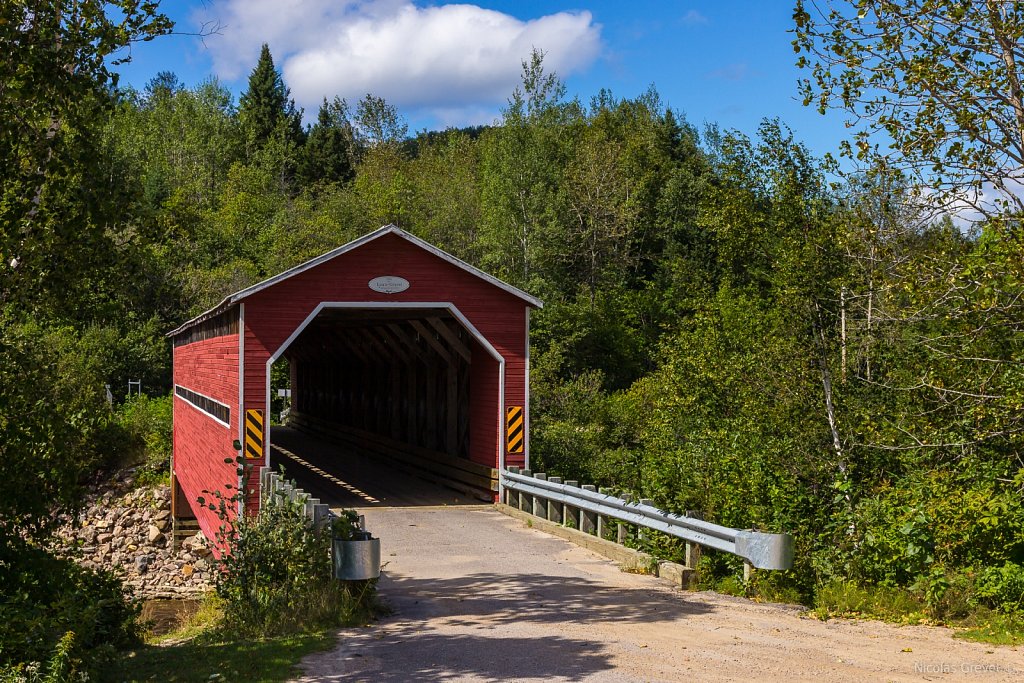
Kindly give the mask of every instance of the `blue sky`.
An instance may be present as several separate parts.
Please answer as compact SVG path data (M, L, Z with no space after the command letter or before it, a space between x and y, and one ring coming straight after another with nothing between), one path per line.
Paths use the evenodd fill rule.
M785 0L745 0L676 2L672 0L577 0L573 2L481 0L476 5L405 0L180 0L163 4L181 32L198 32L204 20L220 23L219 33L200 39L185 35L168 36L134 47L132 63L121 68L122 82L140 88L160 70L171 70L190 86L214 74L237 95L244 89L262 42L268 42L289 87L309 119L323 96L341 95L353 103L369 90L396 104L414 130L493 122L518 81L519 65L534 45L547 53L546 63L565 81L569 94L586 101L603 86L618 96L634 97L653 83L665 102L698 126L709 122L753 134L762 117L779 117L818 155L835 150L846 132L838 115L822 116L798 102L796 82L800 75L791 43L791 3Z

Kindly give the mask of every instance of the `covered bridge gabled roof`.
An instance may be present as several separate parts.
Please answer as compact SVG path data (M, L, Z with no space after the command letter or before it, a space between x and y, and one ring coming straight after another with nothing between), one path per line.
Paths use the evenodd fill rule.
M217 305L183 324L166 335L172 338L194 326L226 311L245 298L285 280L324 263L336 257L356 249L387 234L393 234L404 239L467 272L523 300L526 304L538 309L544 306L540 300L513 286L494 277L450 254L399 228L392 223L359 238L263 281L228 296Z

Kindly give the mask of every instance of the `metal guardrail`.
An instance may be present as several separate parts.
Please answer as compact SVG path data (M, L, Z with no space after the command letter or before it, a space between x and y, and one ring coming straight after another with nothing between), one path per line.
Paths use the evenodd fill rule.
M747 530L738 530L691 517L666 512L646 503L635 503L598 492L520 473L513 469L501 472L501 481L504 489L555 502L597 515L652 529L704 546L737 555L757 569L785 570L792 568L794 552L793 537L787 534L773 534Z
M280 473L274 471L269 467L261 467L259 471L263 501L283 502L284 500L297 501L303 505L304 514L318 527L329 523L333 515L328 505L321 502L300 488L295 487L294 483L283 478Z

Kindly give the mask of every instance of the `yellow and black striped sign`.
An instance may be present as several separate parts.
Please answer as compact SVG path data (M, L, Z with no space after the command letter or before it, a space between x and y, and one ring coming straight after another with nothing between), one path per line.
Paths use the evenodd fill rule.
M522 453L524 448L524 431L523 406L512 406L507 408L506 414L507 436L507 452L512 453Z
M262 410L251 409L246 411L245 446L245 453L247 458L254 459L263 459L264 429L264 415Z

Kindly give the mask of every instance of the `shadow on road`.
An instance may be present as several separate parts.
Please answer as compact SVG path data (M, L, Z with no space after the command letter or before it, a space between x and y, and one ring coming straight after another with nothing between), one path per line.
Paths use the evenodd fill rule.
M615 669L609 644L585 637L587 624L674 622L712 611L711 606L687 601L683 595L656 590L616 586L581 578L529 573L513 575L482 573L447 579L418 579L390 571L381 581L394 613L371 630L345 631L340 636L341 649L307 659L307 680L441 681L462 680L501 681L513 679L578 680ZM630 645L618 642L618 650Z
M606 646L600 642L574 638L548 636L543 638L460 635L427 632L398 634L388 638L382 649L369 646L347 655L350 666L344 668L344 673L312 676L305 680L328 681L370 680L397 683L447 681L469 679L479 681L502 681L528 679L577 681L614 668ZM401 652L400 657L390 655L391 647Z
M490 573L482 573L447 579L418 579L385 571L382 586L394 608L396 617L417 620L444 617L447 625L470 626L485 623L495 625L530 622L536 623L634 622L651 623L704 614L713 609L705 604L687 601L683 594L665 592L660 590L614 586L581 578L528 573L510 575Z

